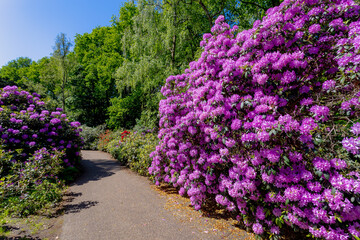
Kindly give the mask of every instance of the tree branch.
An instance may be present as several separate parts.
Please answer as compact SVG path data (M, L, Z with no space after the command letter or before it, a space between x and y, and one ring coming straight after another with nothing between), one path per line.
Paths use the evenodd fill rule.
M210 28L211 28L213 24L212 21L212 17L210 13L202 1L203 0L199 0L199 3L201 7L202 7L205 12L207 16Z

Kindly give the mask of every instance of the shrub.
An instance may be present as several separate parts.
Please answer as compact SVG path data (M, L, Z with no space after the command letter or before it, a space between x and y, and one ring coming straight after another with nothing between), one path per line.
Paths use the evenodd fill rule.
M46 206L59 202L62 198L63 183L59 180L58 175L63 170L62 159L63 153L55 151L50 153L46 148L42 148L29 156L26 162L15 159L11 153L0 149L0 210L9 214L19 216L25 216L32 214Z
M180 195L187 194L196 209L200 209L205 199L215 199L217 203L238 214L238 219L257 234L269 237L280 238L282 225L287 225L294 230L309 234L317 238L334 239L360 238L360 184L358 167L360 144L360 113L359 70L360 26L359 15L360 7L350 0L285 0L280 6L268 10L262 21L256 21L252 29L237 33L237 26L230 28L222 16L217 19L211 34L205 34L201 43L204 51L198 61L192 62L184 74L168 78L162 92L166 99L160 102L160 143L152 154L153 161L149 170L156 180L170 183L179 188Z
M113 134L114 133L110 130L105 130L105 132L101 133L98 140L97 149L101 151L104 150L106 151L106 147L110 142L111 141L114 139Z
M73 172L80 160L80 150L81 140L78 133L81 131L79 122L69 122L65 114L61 113L62 109L58 109L52 112L48 111L44 102L40 100L39 95L35 93L31 94L22 90L15 86L8 86L0 89L0 139L5 150L14 151L15 158L24 162L36 151L45 147L51 151L65 151L62 160L62 164L67 168L63 169L67 172ZM18 148L22 151L17 153Z
M89 127L85 125L82 125L81 127L82 131L80 132L80 136L82 139L84 143L82 147L82 149L91 150L96 150L99 143L99 139L100 135L104 133L105 129L105 125L100 125L96 127Z
M106 148L109 153L123 165L129 166L131 169L144 176L149 176L148 169L151 165L152 159L149 157L150 153L154 151L158 141L156 134L149 131L140 133L141 132L135 132L131 133L125 130L121 132L120 137L115 138L111 141L109 143Z

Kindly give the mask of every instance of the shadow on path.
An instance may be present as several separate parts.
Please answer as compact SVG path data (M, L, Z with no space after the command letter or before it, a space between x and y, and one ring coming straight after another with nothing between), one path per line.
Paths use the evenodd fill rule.
M91 154L97 154L96 156L83 153L83 159L81 162L83 169L83 174L71 185L74 187L78 187L94 181L98 181L102 179L113 175L119 171L123 168L118 161L112 159L104 158L103 153L94 152ZM83 210L90 208L98 204L98 201L91 201L87 200L83 201L81 197L83 194L82 192L78 192L75 190L77 192L69 192L65 194L64 201L63 211L65 214L78 213Z
M4 237L0 236L0 240L40 240L42 239L38 237L34 238L30 236L20 237Z
M100 202L96 201L82 201L82 202L75 204L67 204L65 207L65 214L73 213L77 213L84 209L86 209L94 206L98 204Z
M121 166L120 163L115 160L103 159L96 160L96 162L92 160L84 159L81 161L83 168L83 174L71 185L79 185L79 186L87 183L91 181L96 181L106 177L112 176L116 172L126 167Z

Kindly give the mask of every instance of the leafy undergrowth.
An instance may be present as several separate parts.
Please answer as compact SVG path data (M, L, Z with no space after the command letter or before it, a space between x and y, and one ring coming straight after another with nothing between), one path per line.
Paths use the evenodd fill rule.
M0 223L2 226L0 229L0 240L34 240L40 239L44 240L51 239L58 239L61 232L63 218L61 217L64 212L64 210L61 204L56 205L58 206L44 209L37 215L31 215L24 218L5 216L0 217Z

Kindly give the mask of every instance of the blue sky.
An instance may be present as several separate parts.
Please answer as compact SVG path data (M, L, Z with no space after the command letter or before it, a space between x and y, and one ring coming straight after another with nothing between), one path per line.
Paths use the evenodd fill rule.
M98 26L109 26L112 15L118 16L120 8L126 0L0 0L0 67L4 65L9 61L21 57L28 57L36 61L45 56L49 56L52 52L56 36L62 32L66 34L73 42L76 34L81 34L92 31L92 29Z

